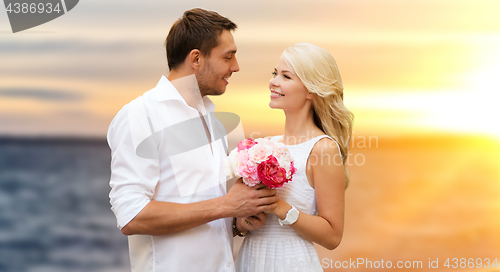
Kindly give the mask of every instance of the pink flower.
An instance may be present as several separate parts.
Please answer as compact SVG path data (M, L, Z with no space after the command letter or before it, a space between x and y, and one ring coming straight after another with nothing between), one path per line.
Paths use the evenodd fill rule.
M237 148L238 146L238 151L244 150L248 149L258 143L249 138L244 140L243 140L238 143Z
M277 188L292 180L293 176L297 170L294 165L293 159L289 151L284 144L276 142L263 138L259 138L255 140L250 139L246 139L240 142L236 148L229 154L230 170L235 175L243 178L243 182L249 186L253 186L262 183L272 188Z
M249 186L252 187L259 184L260 182L261 181L257 178L258 179L248 178L244 177L243 180L244 183Z
M286 179L286 170L282 167L280 167L277 160L274 156L270 156L267 160L259 164L258 169L258 176L261 182L271 188L278 188L284 185L284 183L290 181Z
M265 146L261 144L258 144L253 146L248 150L250 158L250 159L258 163L259 163L266 160L269 155L271 155L272 151L273 150L270 150Z
M239 163L237 167L236 168L236 172L239 176L243 177L244 181L247 185L252 186L256 185L255 181L258 180L257 168L257 164L251 160L250 160L248 152L248 150L243 150L239 152L238 159Z
M291 170L291 175L294 175L297 170L294 166L294 162L292 160L291 165L291 167L290 172Z

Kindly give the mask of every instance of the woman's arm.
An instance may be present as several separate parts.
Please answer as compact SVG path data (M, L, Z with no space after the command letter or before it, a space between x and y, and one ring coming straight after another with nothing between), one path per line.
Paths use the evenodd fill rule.
M289 226L305 238L318 244L330 250L335 249L340 243L343 234L344 214L345 185L344 180L344 170L343 166L340 162L340 155L336 144L330 139L325 138L320 140L313 148L307 164L308 173L312 172L313 183L315 190L318 213L317 216L304 213L299 211L299 216L297 221ZM269 212L278 216L281 220L285 219L287 212L291 209L291 205L284 201L280 200L276 209L269 211Z

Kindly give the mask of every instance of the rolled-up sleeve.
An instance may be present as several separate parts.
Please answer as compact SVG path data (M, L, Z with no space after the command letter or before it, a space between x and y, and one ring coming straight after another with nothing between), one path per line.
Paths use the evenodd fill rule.
M137 155L131 134L134 128L130 128L129 113L126 105L117 115L113 120L108 131L107 138L111 151L111 173L110 184L111 190L109 195L112 210L117 218L118 227L121 229L131 221L152 199L155 191L155 188L160 178L159 160L143 158Z

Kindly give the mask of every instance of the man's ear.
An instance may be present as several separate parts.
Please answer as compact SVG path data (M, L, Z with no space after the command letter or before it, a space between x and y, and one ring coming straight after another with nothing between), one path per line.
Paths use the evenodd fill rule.
M187 57L190 65L193 69L198 70L200 61L201 53L198 49L194 49L192 50L191 50Z

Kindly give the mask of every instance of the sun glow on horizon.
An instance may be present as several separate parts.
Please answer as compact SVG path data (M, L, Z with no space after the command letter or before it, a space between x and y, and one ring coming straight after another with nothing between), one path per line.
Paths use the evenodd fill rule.
M490 48L484 49L480 52L470 52L478 58L477 67L470 67L471 71L462 76L457 75L465 85L460 89L437 90L429 92L429 90L404 90L399 92L367 91L359 90L348 96L346 104L351 106L354 112L359 112L358 125L374 129L378 127L382 132L384 127L392 133L398 130L408 130L414 133L423 132L447 132L463 134L477 134L488 135L500 139L500 126L494 125L497 123L496 118L500 117L500 108L497 102L500 89L500 83L497 78L500 73L500 53L493 44Z

